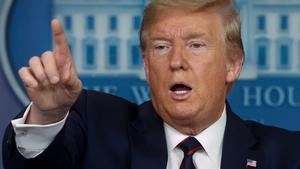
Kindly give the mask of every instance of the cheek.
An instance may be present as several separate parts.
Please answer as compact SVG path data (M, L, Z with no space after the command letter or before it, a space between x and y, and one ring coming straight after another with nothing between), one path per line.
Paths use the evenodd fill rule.
M155 88L152 90L159 89L157 88L162 87L163 80L167 78L165 77L167 73L166 74L165 66L163 66L163 62L162 64L159 60L148 59L145 63L145 67L146 75L147 80L151 88Z
M193 64L193 79L197 81L196 82L197 88L203 92L207 91L212 92L212 90L219 90L219 89L224 87L226 82L226 78L227 72L226 65L221 61L220 61L215 60L217 59L205 62L196 62L196 60ZM199 63L197 64L194 63Z
M163 58L152 57L147 60L147 69L149 76L150 80L155 81L157 81L158 78L161 78L166 75L167 67L166 63Z
M156 62L152 57L154 56L149 56L149 55L145 57L147 58L144 58L144 66L146 78L149 84L151 82L153 78L158 70L157 69L157 63L154 62Z

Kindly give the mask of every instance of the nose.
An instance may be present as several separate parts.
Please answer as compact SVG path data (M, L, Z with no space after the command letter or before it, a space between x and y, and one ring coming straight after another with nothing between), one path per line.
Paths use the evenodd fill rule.
M174 47L174 48L170 56L169 63L170 63L170 67L172 71L185 70L189 67L188 66L184 53L184 50L180 47Z

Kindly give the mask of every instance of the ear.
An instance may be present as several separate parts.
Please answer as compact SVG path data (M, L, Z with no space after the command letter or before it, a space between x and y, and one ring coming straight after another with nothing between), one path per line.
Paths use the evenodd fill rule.
M244 61L244 58L242 54L236 54L236 56L233 56L232 59L227 59L227 65L226 63L227 71L226 82L229 83L231 83L238 79L239 76L241 72Z

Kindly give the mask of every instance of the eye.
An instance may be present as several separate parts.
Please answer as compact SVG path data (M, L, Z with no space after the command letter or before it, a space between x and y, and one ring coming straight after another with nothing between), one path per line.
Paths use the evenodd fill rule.
M168 49L168 46L166 45L157 45L156 47L155 45L155 50L163 50Z
M190 44L189 47L195 49L197 49L205 46L205 44L203 43L198 42L194 42Z
M205 41L201 40L192 40L188 42L187 45L187 49L192 53L195 55L199 55L202 54L207 51L207 43L206 45Z
M163 55L167 53L168 53L168 52L170 49L171 48L170 43L163 41L157 41L153 43L153 50L156 55Z

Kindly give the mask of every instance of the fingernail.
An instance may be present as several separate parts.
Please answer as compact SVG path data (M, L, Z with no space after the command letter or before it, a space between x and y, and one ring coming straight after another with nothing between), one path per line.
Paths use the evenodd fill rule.
M58 82L59 80L60 79L56 76L51 77L51 80L50 80L52 84L54 84Z

